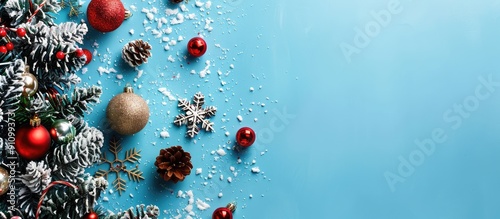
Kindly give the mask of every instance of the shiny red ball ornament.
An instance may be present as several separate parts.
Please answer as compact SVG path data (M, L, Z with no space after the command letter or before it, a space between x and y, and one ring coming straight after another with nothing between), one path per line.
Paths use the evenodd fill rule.
M64 59L66 55L64 52L60 51L59 50L56 54L56 58L60 60Z
M227 207L222 207L218 208L213 212L212 219L233 219L233 212L235 211L236 207L237 206L231 203L226 206Z
M4 54L7 53L8 50L7 50L6 46L0 46L0 53Z
M7 36L7 32L5 28L0 28L0 37L4 37Z
M8 51L12 51L14 48L14 44L11 42L10 42L5 45L5 46Z
M16 32L17 36L22 38L23 37L26 35L26 30L23 28L17 28Z
M95 29L101 32L110 32L118 28L123 22L126 17L126 11L123 4L120 0L91 0L88 6L87 11L87 18L91 26Z
M94 212L91 212L85 215L84 216L82 219L97 219L99 218L98 214Z
M203 38L199 37L194 37L188 42L187 47L188 52L191 56L195 57L199 57L205 54L206 50L207 50L207 46L206 42Z
M51 138L49 133L45 127L41 125L41 120L36 116L30 120L30 125L24 126L20 128L16 131L15 142L15 148L18 154L23 158L27 160L37 160L43 158L46 154L50 148Z
M251 128L247 127L243 127L239 129L236 135L236 140L238 144L239 145L243 147L248 147L252 145L255 141L256 139L256 135L254 131Z
M83 49L84 55L86 56L86 60L85 64L89 64L91 62L92 58L92 53L87 49Z

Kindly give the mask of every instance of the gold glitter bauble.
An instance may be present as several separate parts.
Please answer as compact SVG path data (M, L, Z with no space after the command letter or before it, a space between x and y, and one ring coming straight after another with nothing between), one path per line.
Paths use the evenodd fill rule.
M9 174L7 170L1 167L0 168L0 196L6 194L9 189Z
M143 129L147 123L149 118L149 108L145 100L141 97L133 93L132 87L126 85L124 92L112 98L108 105L106 110L107 118L110 124L111 129L122 135L131 135L136 133Z

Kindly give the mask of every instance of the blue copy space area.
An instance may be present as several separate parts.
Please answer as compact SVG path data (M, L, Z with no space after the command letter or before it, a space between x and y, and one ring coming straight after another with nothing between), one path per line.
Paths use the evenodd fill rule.
M194 0L188 2L183 24L171 25L171 20L180 18L166 13L167 8L174 10L177 6L161 1L138 1L124 0L125 7L135 7L134 16L113 33L101 34L91 28L85 46L98 52L83 78L87 84L99 84L105 88L102 101L87 118L91 124L104 128L105 108L112 97L121 92L125 83L132 83L136 93L147 99L151 112L150 122L143 131L133 136L123 137L122 144L125 151L134 147L141 150L140 169L144 172L145 180L138 182L127 182L128 188L121 196L116 192L103 194L107 201L99 200L99 204L114 211L142 203L159 205L163 218L186 217L189 198L186 193L191 191L194 197L193 218L210 218L213 210L232 201L239 202L234 218L499 218L500 212L498 206L500 194L500 129L498 113L500 109L500 5L498 1L363 0L341 1L321 0L313 2L276 0L263 2L246 0L211 1L211 8L201 12ZM175 97L191 99L197 91L206 95L206 106L216 106L219 112L211 119L215 124L215 133L202 132L193 140L183 137L187 128L173 125L173 118L181 112L176 102L165 95L165 89ZM157 176L154 162L159 150L174 145L181 145L192 154L194 169L184 182L174 184L165 182ZM138 38L151 42L153 56L148 63L135 70L121 60L121 49L125 43ZM257 143L241 153L233 150L235 132L242 126L252 127L257 133ZM186 58L185 43L200 32L209 45L207 54L197 59ZM195 206L198 199L209 204L210 208L203 211ZM173 32L159 36L153 29L166 30L170 26ZM118 71L99 74L98 68ZM168 131L170 138L161 138L161 131ZM163 18L168 22L159 27L157 22ZM107 167L103 163L88 172ZM189 20L189 13L195 14L195 19ZM201 174L195 174L197 168L201 168Z

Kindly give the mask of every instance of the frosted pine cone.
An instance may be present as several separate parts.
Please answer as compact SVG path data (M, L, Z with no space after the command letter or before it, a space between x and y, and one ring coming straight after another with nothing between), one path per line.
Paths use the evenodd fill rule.
M139 39L140 40L135 40L130 42L123 47L122 52L122 57L131 67L135 67L147 62L149 57L153 56L152 55L150 51L152 48L150 44Z
M166 149L162 149L159 156L157 156L155 164L156 168L157 166L157 171L164 180L169 181L173 181L175 184L179 181L183 181L187 175L189 175L193 166L191 162L191 157L190 153L183 150L181 146L173 146Z

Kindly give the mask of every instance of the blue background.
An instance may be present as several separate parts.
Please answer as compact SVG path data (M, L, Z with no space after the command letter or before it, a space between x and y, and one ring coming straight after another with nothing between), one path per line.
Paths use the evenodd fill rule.
M121 196L116 192L102 195L110 200L98 202L114 212L138 204L157 204L162 211L161 218L173 217L187 205L187 199L176 197L177 191L192 190L196 199L210 199L211 208L205 211L194 210L198 218L210 218L213 210L232 201L239 202L235 218L499 218L500 170L498 166L500 150L499 122L500 96L495 86L489 90L484 84L484 80L500 81L500 43L500 2L495 0L467 1L356 0L284 1L214 0L209 14L196 8L194 0L188 2L189 13L195 13L198 20L187 20L182 24L172 26L174 31L169 37L176 39L180 35L186 39L166 51L162 48L167 44L145 30L145 26L156 27L156 22L143 23L147 16L139 10L153 6L159 9L154 18L165 17L165 8L176 8L165 0L147 1L124 0L125 6L136 5L135 15L114 32L101 34L91 28L84 46L99 53L82 76L84 84L104 86L102 100L86 118L93 125L102 128L108 140L111 135L105 124L105 109L109 100L121 91L126 83L132 83L136 92L147 100L151 111L150 121L144 130L133 136L122 137L124 149L137 148L142 150L140 166L146 179L138 183L128 181L128 189ZM157 90L163 86L180 98L190 98L199 90L207 96L206 105L217 106L218 112L214 118L216 133L200 133L195 140L184 138L185 127L175 127L172 120L180 111L175 104ZM184 182L173 184L158 178L153 163L160 149L179 144L192 154L194 167L204 169L201 175L191 174ZM149 41L153 47L153 58L139 69L145 71L141 77L121 60L120 53L124 43L139 38ZM211 152L223 147L233 147L235 132L242 126L250 126L258 133L258 141L243 153L227 149L228 154L220 158ZM200 32L209 44L208 53L198 59L185 59L185 43ZM436 132L441 132L440 143L435 142L435 150L426 154L415 142L433 138ZM382 24L371 14L390 10L395 4L398 11ZM203 78L189 72L204 69L206 59L211 61L210 74ZM204 22L195 23L206 17L213 19L213 32L204 31ZM119 72L99 75L97 67L113 67ZM347 56L341 48L347 44L355 48L355 53ZM355 43L360 31L365 33L365 44ZM165 128L170 134L170 138L162 139L158 133ZM206 178L213 165L216 169L213 179ZM256 175L249 170L258 166L262 172ZM236 167L237 177L231 175L230 166ZM489 97L479 99L476 89ZM172 63L166 60L169 55L176 60ZM236 118L237 114L244 116L241 123ZM65 20L65 13L61 11L60 20ZM227 176L232 176L233 182L227 183ZM117 79L116 74L123 74L123 79ZM95 41L99 48L90 48ZM460 104L466 111L460 114ZM389 172L393 178L386 180Z

